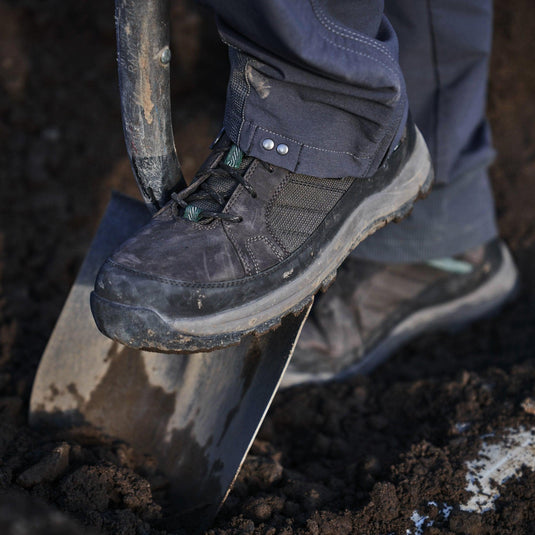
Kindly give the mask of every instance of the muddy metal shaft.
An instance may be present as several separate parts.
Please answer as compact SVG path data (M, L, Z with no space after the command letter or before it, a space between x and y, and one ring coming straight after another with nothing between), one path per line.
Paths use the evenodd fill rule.
M169 10L168 0L116 0L116 19L119 83L124 134L127 148L134 174L146 203L152 211L156 211L168 201L171 194L183 179L175 148L172 125L170 95Z

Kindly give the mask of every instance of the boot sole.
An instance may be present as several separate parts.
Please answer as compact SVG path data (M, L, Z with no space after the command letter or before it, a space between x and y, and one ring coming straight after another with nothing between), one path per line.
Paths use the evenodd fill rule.
M102 298L93 292L91 296L91 304L99 329L107 336L131 347L152 351L180 353L187 352L210 351L238 344L244 336L252 333L260 335L279 326L283 317L291 313L297 314L312 301L315 294L321 289L326 289L336 277L336 272L345 259L360 242L391 221L400 221L409 214L415 201L427 195L431 188L434 176L428 150L421 133L417 131L413 153L397 177L383 190L367 198L347 219L338 231L334 239L327 244L315 261L302 274L265 296L242 306L207 316L200 320L196 318L174 318L161 314L150 308L122 304Z
M436 331L457 331L478 320L498 312L504 304L515 295L518 285L518 273L510 253L502 243L501 248L503 260L502 264L496 274L473 291L463 296L441 304L422 309L410 315L398 324L383 341L373 348L362 360L348 367L338 374L323 373L319 374L296 373L291 371L291 364L281 382L281 388L302 384L344 380L358 374L368 374L385 361L399 349L421 334Z

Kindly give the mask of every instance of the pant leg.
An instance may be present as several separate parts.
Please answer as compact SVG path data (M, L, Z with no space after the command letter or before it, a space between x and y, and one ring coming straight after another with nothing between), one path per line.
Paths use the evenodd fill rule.
M385 12L395 28L400 44L400 61L406 82L412 116L424 135L432 154L437 178L436 186L428 198L417 203L410 218L397 225L389 225L361 244L353 254L358 256L385 262L409 262L454 255L492 239L497 233L492 195L487 172L487 168L493 157L489 129L485 116L487 81L492 32L492 0L387 0Z
M392 27L383 13L383 0L205 0L217 13L220 32L230 51L231 71L224 124L230 138L249 154L292 171L321 177L368 176L374 173L389 149L401 135L406 120L408 105L405 86L398 60L398 42ZM265 139L274 140L274 148L266 149Z

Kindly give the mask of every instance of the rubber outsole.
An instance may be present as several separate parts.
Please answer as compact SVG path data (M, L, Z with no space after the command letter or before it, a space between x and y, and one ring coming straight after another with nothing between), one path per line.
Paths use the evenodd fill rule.
M424 332L443 331L456 332L476 321L497 313L516 294L518 286L518 273L513 260L507 248L502 243L501 247L503 258L502 266L495 275L473 291L463 296L441 304L422 309L408 316L395 327L387 337L359 361L338 373L322 373L318 374L295 372L291 369L291 362L281 383L281 388L286 388L298 385L342 381L359 374L368 374L385 361L399 349Z
M333 241L336 245L326 249L321 257L299 277L270 294L267 298L262 298L230 311L226 311L203 318L172 318L166 317L149 308L122 304L108 300L92 292L91 297L91 306L99 329L107 336L133 348L159 352L186 353L211 351L239 344L243 337L252 334L261 335L278 327L285 316L292 313L299 314L312 300L317 291L324 290L334 281L338 267L360 242L390 222L400 221L410 213L415 202L429 193L434 177L429 155L422 136L418 131L414 153L390 186L366 199L349 220L341 227ZM353 231L366 219L371 222L357 232ZM367 218L361 212L367 212L375 215ZM315 266L326 263L327 269Z

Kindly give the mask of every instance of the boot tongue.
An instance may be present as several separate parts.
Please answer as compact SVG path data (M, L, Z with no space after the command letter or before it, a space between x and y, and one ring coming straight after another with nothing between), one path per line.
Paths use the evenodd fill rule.
M192 221L197 222L202 219L201 211L220 212L223 208L217 201L207 194L204 198L199 198L195 199L184 209L183 218ZM230 197L237 185L236 180L231 177L212 176L206 180L205 184L212 190L217 192L226 199ZM228 151L223 163L235 169L244 169L248 163L249 158L244 158L244 154L238 146L233 144Z

